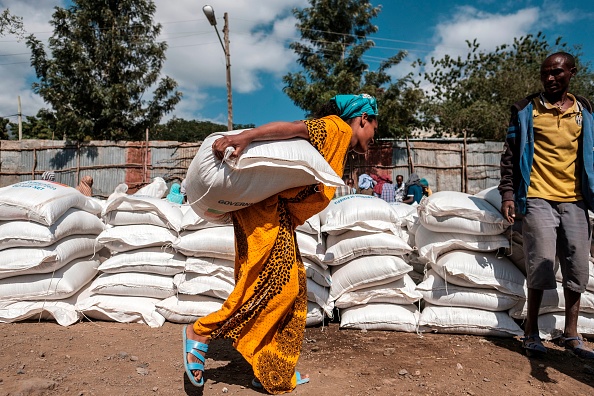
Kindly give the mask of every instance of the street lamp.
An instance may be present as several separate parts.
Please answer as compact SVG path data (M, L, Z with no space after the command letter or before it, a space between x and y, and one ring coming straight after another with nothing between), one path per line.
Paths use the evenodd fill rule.
M228 129L229 131L233 130L232 94L231 81L231 70L230 57L229 38L228 15L225 11L224 16L224 22L225 22L223 31L224 35L224 44L217 28L217 24L213 8L209 5L203 6L203 11L210 24L214 27L222 47L225 54L226 62L226 78L227 86L228 108Z

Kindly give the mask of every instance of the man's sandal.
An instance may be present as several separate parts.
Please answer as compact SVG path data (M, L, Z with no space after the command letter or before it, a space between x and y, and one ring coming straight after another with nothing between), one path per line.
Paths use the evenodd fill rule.
M310 382L310 377L304 378L301 377L300 372L296 372L297 385L301 385ZM257 378L253 378L251 385L256 389L263 389L263 385L259 382Z
M205 356L199 352L208 353L208 344L201 343L187 338L186 331L187 325L182 328L183 334L183 358L185 370L188 377L192 384L197 387L202 387L204 384L204 368ZM193 355L201 362L195 362L189 363L187 360L187 354L189 353ZM192 371L196 370L200 370L203 374L199 381L196 380Z
M543 345L539 334L531 334L521 338L522 343L522 347L528 357L542 355L547 353L547 348Z
M570 337L566 337L562 336L559 340L559 345L565 347L565 349L570 351L577 356L584 359L594 359L594 352L586 347L583 342L583 338L580 336ZM572 341L578 341L577 345L573 346L569 343Z

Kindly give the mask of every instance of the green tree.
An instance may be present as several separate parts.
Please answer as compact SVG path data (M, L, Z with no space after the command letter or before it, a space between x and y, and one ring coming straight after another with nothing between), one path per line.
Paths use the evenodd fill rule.
M66 137L62 134L58 134L57 123L55 116L52 112L46 109L40 109L36 116L26 116L24 121L22 123L22 133L23 139L46 139L51 140L58 139L60 140ZM18 124L10 122L10 127L11 131L18 131Z
M514 39L513 44L500 46L491 52L480 51L479 42L467 42L469 51L466 57L453 58L447 55L440 59L431 59L431 71L424 74L425 79L433 86L432 91L426 98L422 109L426 128L433 128L438 136L446 134L453 136L461 136L466 132L467 136L488 140L504 140L507 128L511 105L525 96L542 90L540 79L540 64L550 54L557 51L565 51L573 54L576 58L579 71L570 88L570 92L592 97L594 76L590 71L588 64L581 64L579 60L579 48L570 49L558 38L553 46L548 43L544 35L540 33L535 36L531 35Z
M6 118L0 117L0 140L8 140L9 138L9 120Z
M0 36L3 36L12 34L17 36L19 40L23 39L25 31L24 29L22 17L16 16L12 14L9 9L4 9L0 15Z
M174 117L164 124L161 124L157 126L154 134L151 134L151 138L155 138L161 140L187 142L192 142L201 141L209 135L215 132L227 131L227 126L225 125L213 123L209 121L186 120L181 118ZM234 129L241 129L254 128L255 124L249 124L245 125L239 124L233 124Z
M48 42L51 56L47 55L43 44L31 34L26 42L32 52L31 62L39 80L33 83L33 88L53 109L59 130L63 131L68 139L77 140L99 139L104 140L135 140L144 138L146 128L154 128L163 116L171 111L181 98L181 93L176 91L177 83L167 76L158 80L165 57L166 43L156 41L162 26L154 23L153 16L156 9L152 0L72 0L70 8L56 8L51 21L54 31ZM152 98L145 99L152 93Z
M291 43L290 47L297 55L299 64L304 70L294 73L289 73L283 77L284 91L293 102L310 116L332 97L338 94L356 93L367 93L377 97L380 115L379 136L398 136L406 133L415 126L416 118L409 116L415 113L415 103L404 102L407 96L421 96L422 92L414 86L410 75L393 84L388 70L402 61L407 52L401 51L381 62L379 68L374 71L363 60L364 54L376 44L366 37L378 31L378 27L372 24L371 20L379 14L381 7L375 7L367 0L309 0L310 7L302 9L294 9L293 13L298 20L297 26L300 32L302 41Z

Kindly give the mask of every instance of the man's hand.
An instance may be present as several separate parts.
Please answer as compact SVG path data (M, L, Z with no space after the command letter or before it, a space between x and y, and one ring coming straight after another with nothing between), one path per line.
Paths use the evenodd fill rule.
M501 209L500 209L502 214L507 221L511 224L513 224L515 219L515 206L514 201L503 201L502 204Z

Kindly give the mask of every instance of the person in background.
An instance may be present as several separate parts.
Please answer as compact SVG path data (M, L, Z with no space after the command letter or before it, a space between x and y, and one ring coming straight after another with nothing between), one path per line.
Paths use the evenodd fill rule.
M183 203L185 203L187 202L186 187L186 180L185 178L181 181L180 190L180 194L184 195L183 196Z
M522 346L528 356L543 354L548 352L540 337L538 318L544 291L557 289L555 269L556 256L560 263L565 309L564 331L559 340L559 344L579 357L594 360L594 352L586 345L577 328L581 295L586 289L589 277L589 255L591 244L591 227L587 209L594 210L594 166L592 152L594 144L594 129L591 103L587 99L568 92L571 79L577 72L574 56L564 52L557 52L547 57L541 64L540 77L544 92L532 94L511 106L511 117L500 165L501 178L499 188L502 199L501 213L513 225L516 213L523 214L522 226L523 244L527 276L527 313L522 341Z
M427 196L427 197L432 195L432 190L430 189L428 181L424 178L421 178L420 181L421 186L422 184L422 188L423 196Z
M41 180L50 181L55 181L55 173L52 171L46 171L42 174L41 179Z
M381 197L383 186L386 183L392 184L392 180L390 178L382 176L376 175L371 175L375 182L373 195L377 197Z
M92 192L93 180L92 176L88 175L86 175L80 180L79 185L75 188L79 191L84 195L90 197L92 196Z
M423 189L420 180L419 176L415 173L411 173L405 185L405 197L402 202L408 204L419 203L423 196Z
M342 178L346 185L336 188L336 189L333 200L334 199L344 196L354 194L356 193L356 189L354 187L354 180L351 178Z
M364 173L359 176L358 181L358 192L359 194L368 195L373 195L373 189L375 185L376 182L374 181L372 177L367 174Z
M386 182L384 182L382 188L382 192L381 190L380 198L387 202L392 203L390 202L395 202L395 194L396 192L395 187L392 183Z
M395 195L395 202L402 202L404 197L404 193L405 185L403 179L403 175L398 175L396 176Z
M295 370L303 342L307 313L306 273L295 238L295 228L326 207L334 195L336 189L319 184L314 184L289 189L250 206L231 212L235 236L235 287L220 309L185 327L182 332L184 348L183 362L188 377L195 386L204 386L204 363L210 339L229 339L252 367L255 377L251 385L273 394L289 393L298 385L309 381L309 376L302 376ZM326 160L339 176L343 174L348 151L353 150L358 153L366 153L378 128L376 99L364 94L360 95L336 95L319 111L314 119L291 122L274 122L217 139L212 146L215 156L220 159L229 147L233 148L232 157L238 157L252 142L266 140L281 141L292 138L306 139Z
M178 204L183 204L184 196L180 193L181 187L182 186L178 183L173 183L171 186L169 194L165 198L170 202Z

